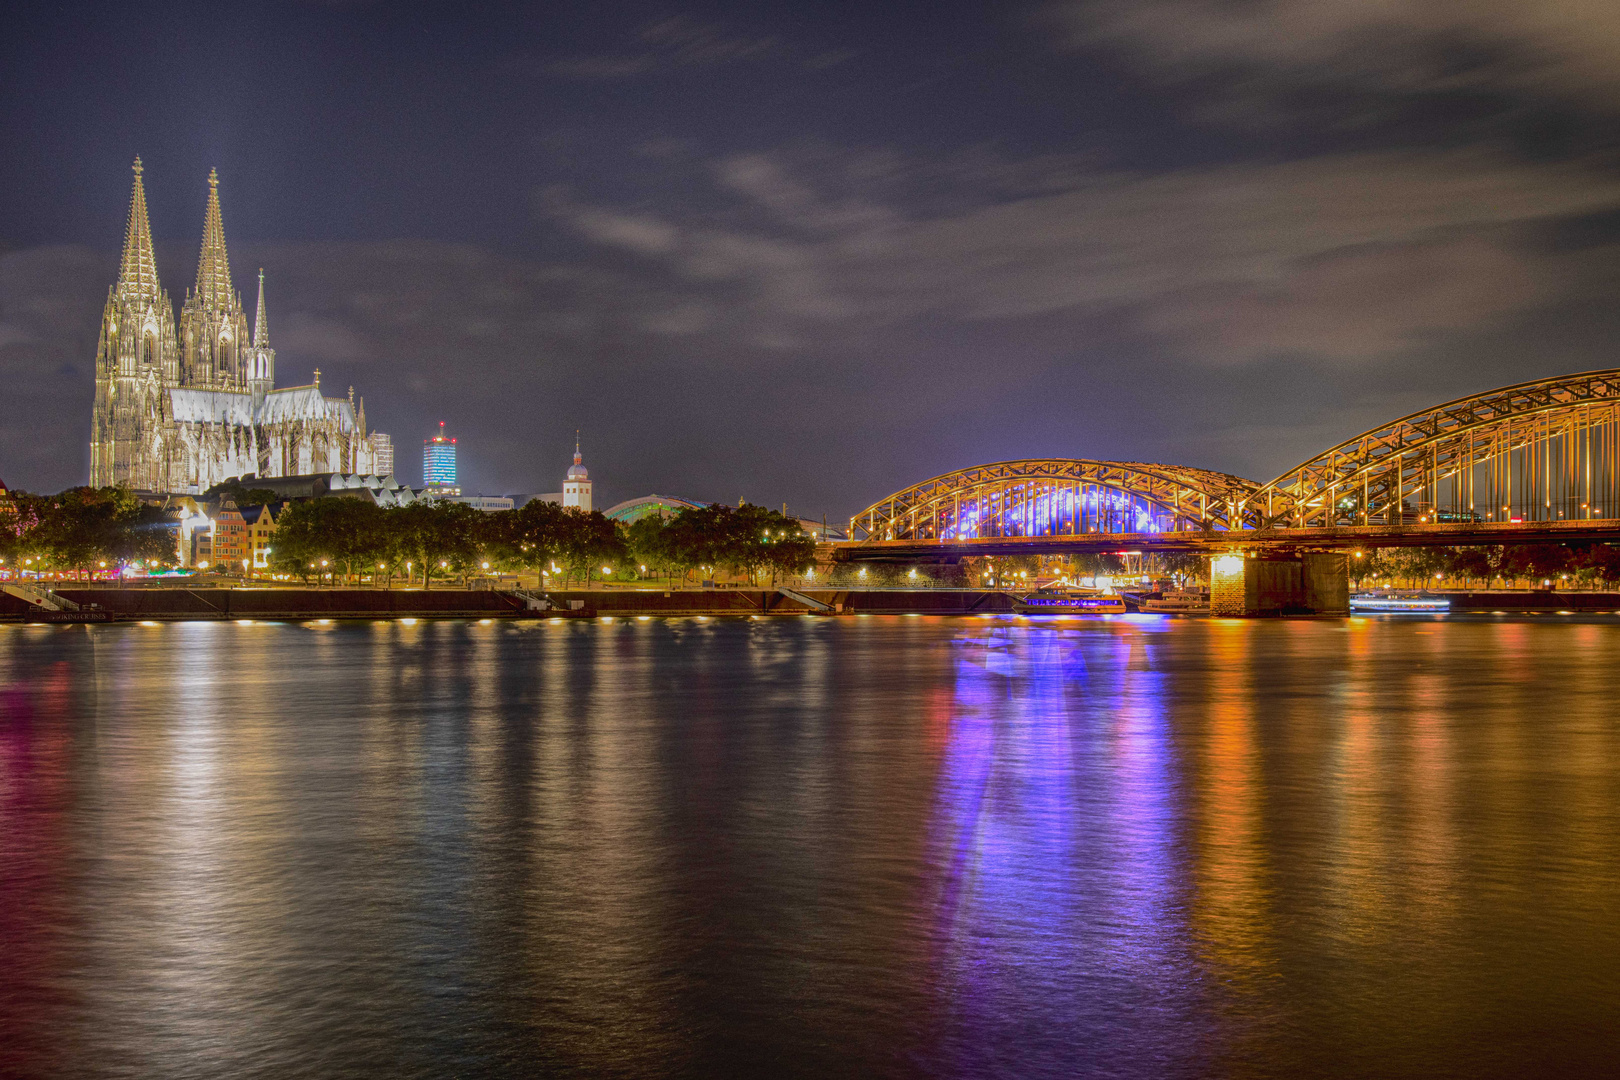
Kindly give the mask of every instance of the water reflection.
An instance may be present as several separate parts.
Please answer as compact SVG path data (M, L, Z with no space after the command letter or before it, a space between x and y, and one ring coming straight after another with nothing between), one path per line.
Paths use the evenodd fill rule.
M940 874L938 906L942 992L951 1013L948 1072L975 1075L1060 1075L1121 1069L1150 1059L1169 1071L1195 1064L1206 1052L1206 1033L1197 1013L1201 995L1177 911L1180 906L1181 821L1172 799L1176 767L1167 724L1161 674L1153 669L1153 636L1125 623L1059 628L1039 624L992 627L963 634L957 641L954 718L932 828ZM1008 1039L1010 1021L1020 1037Z
M1161 619L873 619L0 627L0 1075L58 1076L931 1075L945 1076L1462 1075L1606 1072L1620 991L1620 724L1620 629L1589 620L1230 622Z

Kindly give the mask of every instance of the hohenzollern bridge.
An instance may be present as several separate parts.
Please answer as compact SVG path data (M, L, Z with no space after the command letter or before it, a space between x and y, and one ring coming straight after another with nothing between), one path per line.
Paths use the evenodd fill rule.
M1107 551L1238 553L1334 552L1366 547L1620 539L1620 368L1517 384L1438 405L1350 438L1266 483L1195 467L1075 458L1009 460L946 473L905 488L871 505L851 520L851 540L835 552L839 561L950 558L966 555L1056 554Z

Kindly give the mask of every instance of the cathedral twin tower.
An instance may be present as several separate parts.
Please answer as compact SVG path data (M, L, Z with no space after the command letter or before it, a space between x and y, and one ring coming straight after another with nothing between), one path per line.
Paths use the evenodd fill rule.
M151 492L198 493L225 479L334 472L373 473L373 449L366 432L363 401L356 407L353 397L329 399L320 393L318 370L313 385L275 389L275 352L269 347L263 271L259 273L257 309L250 338L245 308L230 276L216 176L212 171L195 287L186 296L177 325L169 297L159 284L140 161L138 157L119 277L108 295L97 352L90 476L92 486L120 485Z

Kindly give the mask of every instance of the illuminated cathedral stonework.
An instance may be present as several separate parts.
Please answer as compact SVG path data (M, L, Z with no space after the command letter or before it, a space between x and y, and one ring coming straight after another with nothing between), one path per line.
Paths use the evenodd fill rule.
M138 158L119 278L107 300L97 352L90 484L159 492L198 493L223 480L248 476L273 477L331 472L374 473L374 450L366 432L363 401L356 407L352 387L347 399L323 397L317 369L312 385L275 389L275 352L269 347L263 271L259 274L257 310L251 338L242 302L231 281L219 202L217 176L212 172L195 290L187 294L177 325L169 298L158 281L140 162Z

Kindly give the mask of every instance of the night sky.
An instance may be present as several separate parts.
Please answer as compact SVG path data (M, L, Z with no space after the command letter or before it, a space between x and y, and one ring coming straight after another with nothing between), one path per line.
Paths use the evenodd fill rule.
M651 492L734 503L739 497L838 520L905 484L973 463L1036 455L1170 461L1267 479L1359 430L1448 398L1522 380L1619 364L1620 7L1565 0L1245 0L820 4L797 0L743 5L267 3L6 7L0 40L0 480L47 492L86 480L96 332L122 240L134 155L142 155L163 283L177 305L194 278L210 167L218 167L233 276L244 294L264 266L279 379L364 395L370 425L395 437L402 480L420 484L420 442L440 419L460 438L464 490L489 494L559 490L578 427L601 505Z

